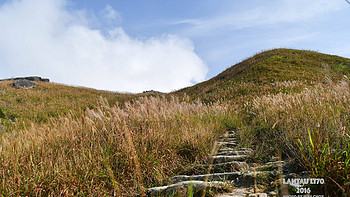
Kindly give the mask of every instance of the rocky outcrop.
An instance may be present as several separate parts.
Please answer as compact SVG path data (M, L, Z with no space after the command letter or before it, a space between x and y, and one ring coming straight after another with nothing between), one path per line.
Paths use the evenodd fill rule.
M43 82L49 82L50 80L46 78L42 78L38 76L31 76L27 77L21 77L13 78L13 80L26 80L30 81Z
M32 88L36 87L36 84L28 80L24 79L17 79L19 80L15 80L13 84L14 87L17 88Z
M0 81L13 80L25 80L39 82L50 82L50 80L46 78L44 78L37 76L31 76L27 77L20 77L12 78L4 79L0 80Z
M35 81L40 82L38 81L45 82L49 82L49 79L45 78L43 78L36 76L31 76L27 77L22 77L14 78L14 80L18 80L22 79L31 81Z
M37 86L34 82L50 82L50 80L46 78L44 78L37 76L30 76L28 77L20 77L4 79L0 80L1 81L5 81L14 80L13 85L16 88L33 88ZM0 93L1 95L1 91Z
M142 91L144 92L137 94L140 95L144 96L155 95L161 95L165 94L165 93L157 91L152 90L148 90L146 91Z

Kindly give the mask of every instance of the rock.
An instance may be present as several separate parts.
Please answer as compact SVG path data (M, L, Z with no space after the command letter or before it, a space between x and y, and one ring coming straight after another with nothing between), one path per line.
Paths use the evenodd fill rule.
M217 151L220 152L232 151L236 151L238 149L234 148L221 148Z
M216 164L212 164L211 167L211 171L214 172L218 173L227 172L246 171L249 169L249 165L245 162L244 162L235 161L231 162Z
M214 164L230 162L235 161L243 161L249 156L245 155L228 155L230 156L224 155L220 155L216 156L211 157L213 158L213 162Z
M249 194L249 197L267 197L269 196L265 193L257 193L253 194Z
M0 131L4 131L5 129L6 128L2 125L0 125Z
M18 79L20 80L15 80L13 84L14 87L17 88L32 88L36 87L36 84L28 80L24 79Z
M217 142L217 143L220 147L233 148L237 146L237 143L233 142Z
M228 134L235 134L235 131L228 131Z
M193 194L193 196L201 196L202 193L205 189L205 191L214 190L218 191L219 190L223 191L226 189L223 189L226 184L222 182L216 182L190 181L183 181L185 182L181 182L167 186L158 187L150 188L146 191L147 196L174 196L172 195L179 196L188 196L189 192L189 189L192 188Z
M218 137L221 139L232 138L236 138L235 135L236 134L225 134L227 135L222 135Z
M165 93L163 93L158 91L150 90L146 90L148 91L144 91L140 94L145 95L160 95Z
M219 155L247 155L253 153L250 151L239 150L233 151L227 150L225 151L220 151L216 154Z
M222 194L215 197L246 197L249 192L247 188L236 188L231 192L226 194Z
M49 79L45 78L42 78L38 76L31 76L27 77L22 77L14 78L14 80L24 79L26 80L40 82L40 81L43 82L49 82Z
M274 176L270 173L254 172L227 172L223 173L218 173L199 175L194 175L190 176L184 175L175 176L169 179L170 183L175 183L194 180L197 181L203 181L207 182L218 181L226 181L232 183L236 184L234 185L249 186L254 185L254 180L257 176L260 180L263 177L272 177Z
M225 141L237 141L237 138L235 137L229 137L225 138Z
M30 76L28 77L19 77L13 78L1 79L0 81L1 81L16 80L14 81L19 80L26 80L30 81L43 82L50 82L50 80L46 78L42 78L37 76Z
M181 175L171 177L168 181L171 185L159 187L151 188L146 191L149 196L189 196L189 188L193 189L194 196L202 196L202 191L207 190L208 186L210 189L212 183L219 182L230 187L229 192L221 195L214 195L217 197L245 197L249 196L254 197L267 197L268 195L265 190L266 188L260 190L257 186L268 185L265 183L271 183L272 180L276 180L278 175L277 170L280 167L285 163L280 161L276 162L270 162L262 166L254 167L250 164L244 162L254 151L250 148L237 148L237 139L235 136L235 131L229 131L219 137L221 140L215 142L214 147L215 153L211 157L210 164L202 166L204 167L201 171L209 174ZM215 190L218 191L225 191L223 190Z
M194 175L190 176L184 175L175 176L169 179L170 182L175 183L180 182L193 180L202 181L215 181L232 180L236 180L240 178L243 174L240 172L227 172L225 173L218 173L199 175Z

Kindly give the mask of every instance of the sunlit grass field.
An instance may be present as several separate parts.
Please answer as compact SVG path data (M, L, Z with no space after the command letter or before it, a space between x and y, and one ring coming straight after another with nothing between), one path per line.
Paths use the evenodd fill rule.
M349 129L350 111L349 59L307 51L284 49L276 49L257 54L228 69L214 78L203 83L161 96L153 95L122 94L50 83L37 83L38 87L31 89L14 89L9 81L0 82L0 124L3 128L0 132L0 194L4 196L45 196L49 195L80 196L123 196L144 195L144 188L161 185L169 177L195 167L207 161L213 143L217 136L227 130L241 128L239 142L256 150L251 160L258 162L265 162L281 154L284 159L292 159L303 168L312 172L312 176L325 178L327 187L318 188L331 196L350 193L350 133Z

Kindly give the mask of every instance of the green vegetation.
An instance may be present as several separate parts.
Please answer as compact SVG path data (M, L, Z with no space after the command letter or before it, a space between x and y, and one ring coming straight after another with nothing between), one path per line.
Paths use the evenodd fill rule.
M288 49L275 49L260 53L241 62L229 68L214 78L191 87L185 88L173 93L178 96L187 95L194 100L199 98L204 102L213 102L225 100L229 102L242 103L252 99L257 96L268 94L276 94L280 92L289 93L300 92L306 87L313 87L314 84L327 82L328 80L336 82L342 80L344 75L350 75L350 60L337 56L323 54L311 51L307 51Z
M67 86L58 84L41 82L35 82L38 84L38 88L26 89L16 89L12 87L13 81L2 81L0 84L0 119L2 123L7 125L7 130L9 131L14 129L12 122L17 122L16 129L21 125L21 128L27 127L33 124L46 124L50 118L56 118L70 114L71 114L75 117L80 117L84 112L87 107L92 108L96 107L98 104L98 100L101 96L106 99L110 104L121 103L136 97L136 95L120 94L111 92L94 90L92 89Z
M102 196L115 195L120 196L143 195L144 188L161 185L169 177L175 174L197 170L196 166L206 161L216 136L229 129L241 128L239 143L253 148L256 152L251 159L257 162L264 162L282 153L282 158L293 158L303 168L312 172L312 176L325 178L327 187L316 188L330 196L350 195L350 108L350 59L308 51L285 49L276 49L263 52L241 62L208 81L162 96L150 93L135 95L115 93L48 83L37 83L38 87L31 89L13 89L10 81L0 82L0 125L5 126L5 131L0 131L0 195L43 196L51 195L84 196L89 195Z

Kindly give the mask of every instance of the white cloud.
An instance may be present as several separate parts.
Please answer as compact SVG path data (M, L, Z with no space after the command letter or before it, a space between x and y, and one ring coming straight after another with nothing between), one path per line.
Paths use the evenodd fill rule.
M305 0L301 1L295 0L276 0L263 2L263 4L256 0L255 5L247 9L242 9L235 4L234 1L232 7L235 9L224 12L220 11L217 15L217 17L200 19L189 19L181 20L170 23L171 25L175 25L184 23L192 25L191 29L187 31L187 34L197 35L198 34L209 33L221 30L232 30L267 25L277 25L283 23L297 23L308 22L324 16L331 12L337 11L345 7L343 1L337 0L333 1L325 0Z
M119 23L121 22L121 17L119 13L115 10L114 11L113 7L107 4L103 10L101 12L103 16L107 21L112 22L110 21L115 21Z
M238 23L238 25L243 27L246 26L267 25L283 23L306 22L321 16L330 12L339 10L341 7L341 1L317 0L305 0L301 1L293 0L280 0L267 6L261 6L244 13L240 13L234 17L233 21Z
M130 37L120 28L115 28L106 36L98 30L90 28L87 24L88 19L83 11L67 11L65 0L18 0L0 6L0 69L3 77L38 75L49 78L53 81L69 84L79 85L102 89L135 92L151 89L163 91L169 91L187 86L205 79L207 68L200 58L194 52L193 44L188 40L169 35L156 38L151 38L145 41Z

